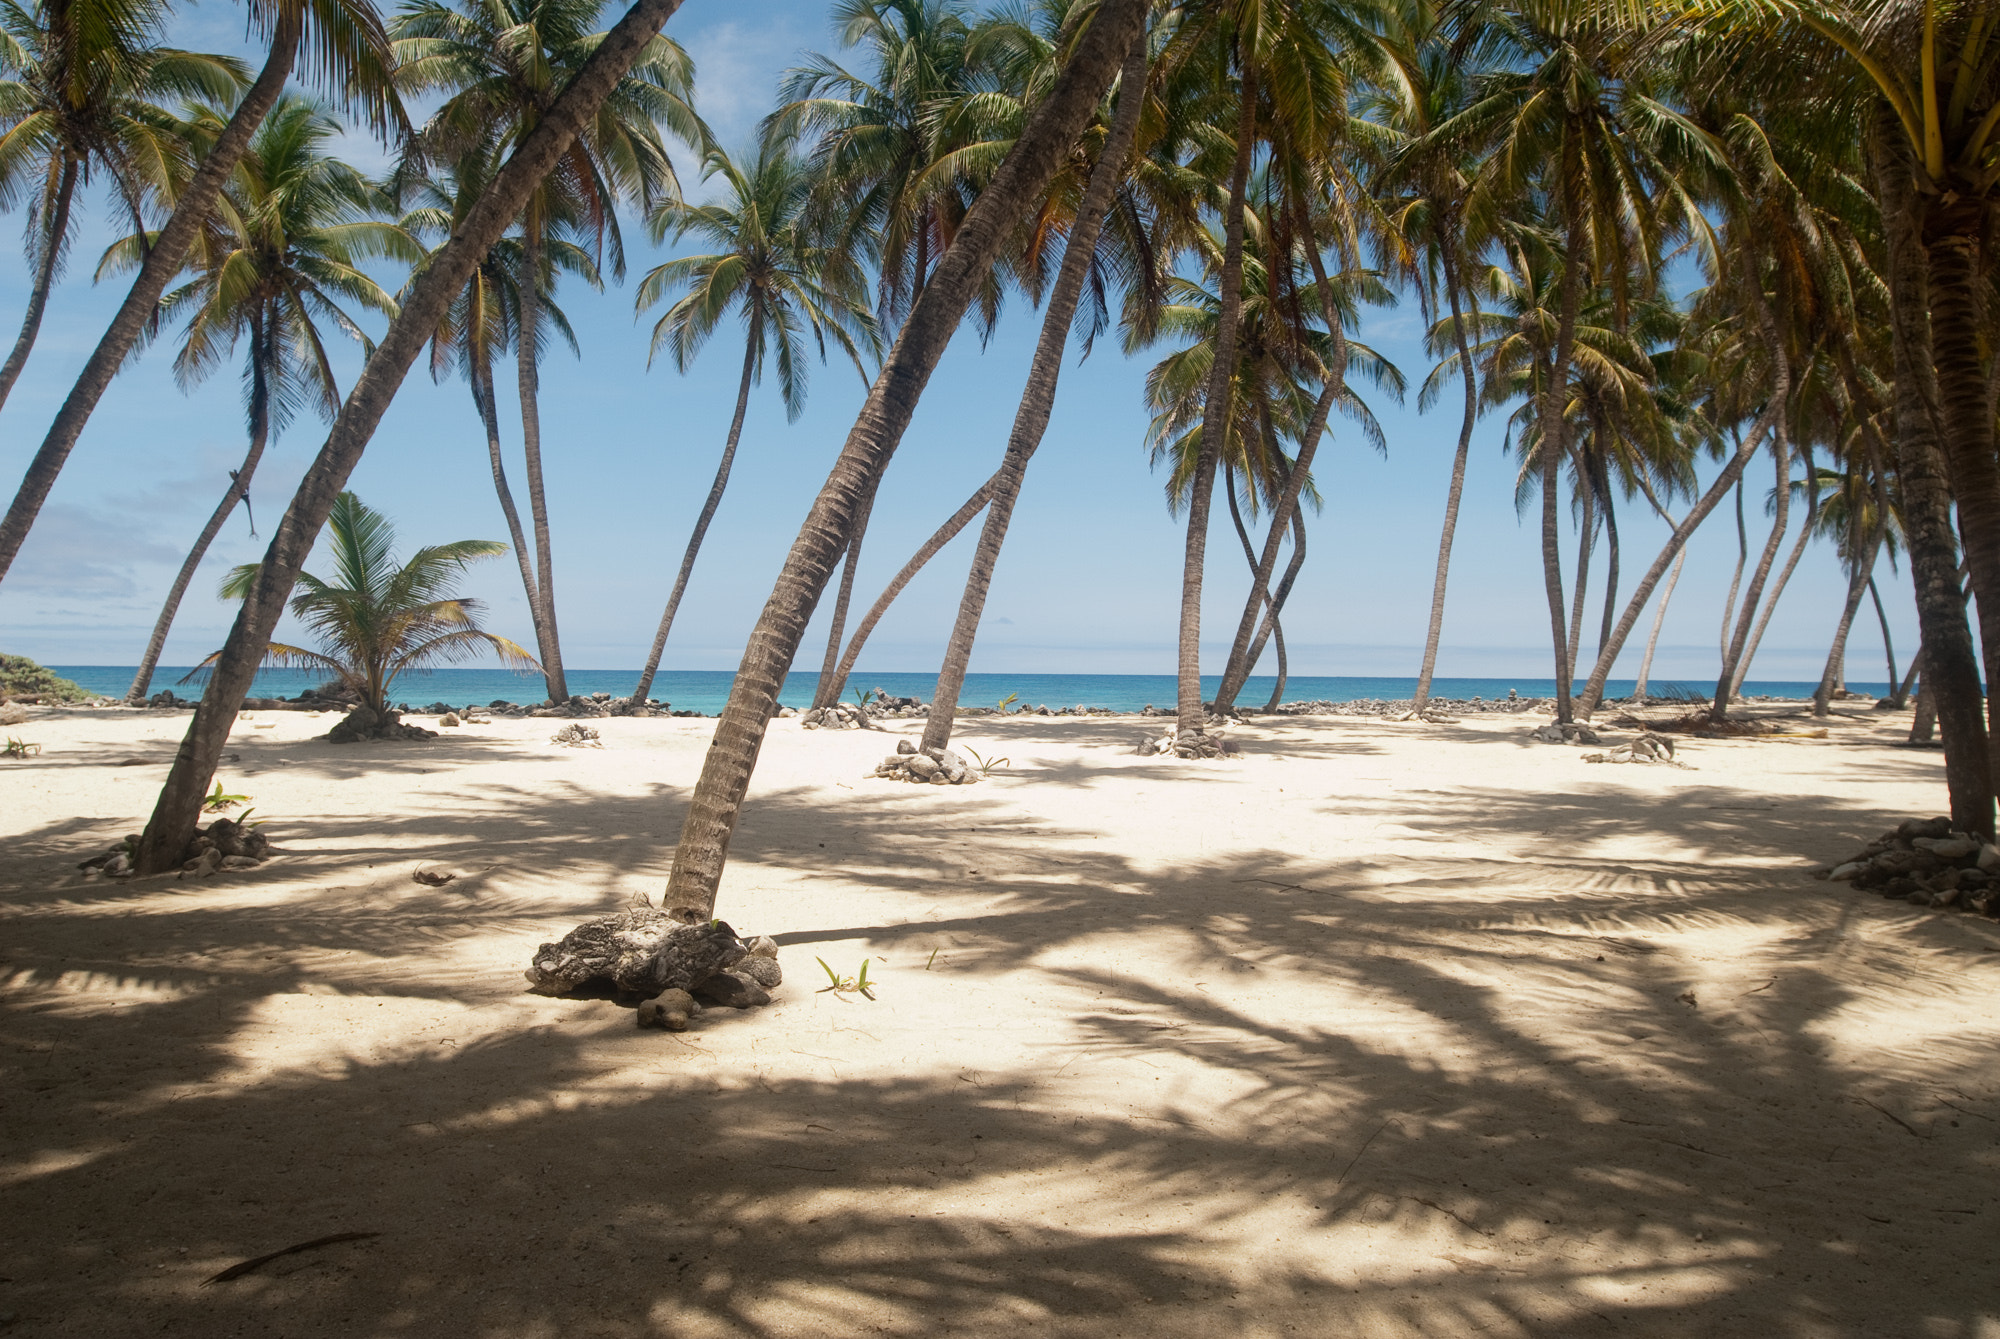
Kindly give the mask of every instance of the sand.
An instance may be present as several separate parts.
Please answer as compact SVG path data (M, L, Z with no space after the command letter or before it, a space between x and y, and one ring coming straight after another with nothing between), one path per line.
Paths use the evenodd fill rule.
M866 775L920 721L844 735L774 724L724 885L719 915L780 940L787 980L768 1009L713 1015L685 1036L636 1030L631 1009L526 995L521 972L537 944L660 887L712 721L601 720L602 750L553 748L547 719L480 724L428 744L325 745L330 716L254 712L238 724L222 783L251 796L282 856L249 873L108 883L74 867L144 819L185 715L46 711L13 730L46 751L0 769L0 1306L15 1336L757 1336L1841 1336L2000 1339L1993 1242L2000 1236L2000 926L1814 881L1809 872L1901 819L1943 807L1940 755L1895 747L1908 716L1850 712L1824 741L1691 742L1684 769L1584 765L1576 750L1527 742L1522 717L1434 725L1300 718L1237 730L1243 757L1209 764L1133 756L1139 720L969 720L960 742L1012 763L972 788L910 787ZM381 1234L287 1256L228 1283L202 1281L242 1259L345 1231ZM827 992L818 957L848 977L867 959L876 999ZM412 882L417 867L462 872L441 889Z

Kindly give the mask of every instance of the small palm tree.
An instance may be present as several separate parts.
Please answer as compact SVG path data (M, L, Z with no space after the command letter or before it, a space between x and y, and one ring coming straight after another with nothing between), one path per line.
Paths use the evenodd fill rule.
M477 626L481 602L451 594L459 574L474 561L506 553L505 543L468 539L421 549L405 563L396 563L393 524L347 491L337 497L327 521L337 573L333 584L307 573L300 574L289 609L322 644L318 651L272 642L267 653L271 664L324 668L356 695L362 708L381 716L387 713L388 690L401 673L472 659L483 650L493 650L505 664L528 673L541 668L524 648ZM221 586L223 599L245 599L257 578L258 564L235 567ZM202 674L221 652L209 656L188 678Z
M808 372L805 338L809 331L823 351L830 338L867 382L865 355L878 352L877 329L862 300L862 272L843 248L819 245L804 226L803 215L814 178L785 141L767 141L747 170L719 148L709 153L703 177L723 179L724 195L714 203L697 206L670 204L653 215L656 234L697 235L719 248L715 253L678 258L654 268L641 282L636 305L643 310L683 284L687 289L654 326L653 350L668 349L678 370L686 372L722 319L735 308L746 326L745 352L735 412L715 478L691 538L631 703L644 704L701 545L728 482L753 383L759 379L767 357L773 356L789 419L803 410Z

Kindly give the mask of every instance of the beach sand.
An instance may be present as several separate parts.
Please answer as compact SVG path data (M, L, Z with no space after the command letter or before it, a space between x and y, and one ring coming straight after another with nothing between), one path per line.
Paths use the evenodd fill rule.
M237 724L222 784L250 795L281 855L252 872L110 883L75 868L143 821L186 715L48 710L10 730L46 751L0 767L0 1307L11 1335L681 1337L904 1336L1841 1336L2000 1339L1992 1244L2000 1234L2000 926L1812 880L1810 873L1900 820L1944 808L1941 755L1895 747L1908 715L1851 711L1825 739L1687 743L1681 768L1585 765L1576 750L1526 740L1539 718L1493 717L1450 725L1288 717L1235 730L1243 756L1210 764L1133 756L1139 719L969 719L958 742L1012 763L977 787L909 787L867 775L919 721L851 734L772 726L717 908L740 932L776 935L787 980L764 1010L712 1013L688 1035L638 1031L629 1008L526 995L522 971L538 944L660 888L713 721L599 719L603 749L558 749L543 718L467 726L429 744L323 744L332 716L254 712ZM380 1234L287 1256L232 1282L201 1284L232 1262L344 1231ZM867 959L876 999L830 993L817 956L848 977ZM417 866L461 871L440 889L412 882Z

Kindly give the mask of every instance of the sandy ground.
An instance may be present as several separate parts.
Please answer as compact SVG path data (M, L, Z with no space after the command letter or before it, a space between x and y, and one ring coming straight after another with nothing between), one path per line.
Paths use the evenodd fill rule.
M7 1335L608 1336L1709 1336L2000 1339L1992 1244L2000 1235L2000 926L1814 882L1807 871L1943 798L1939 755L1892 747L1908 720L1854 712L1823 742L1691 743L1687 769L1585 766L1574 750L1528 743L1522 717L1433 726L1314 718L1239 730L1244 757L1206 765L1132 756L1138 720L972 720L960 742L1012 762L976 788L914 788L865 776L915 722L861 735L772 728L718 910L741 931L776 934L788 979L769 1009L716 1016L690 1035L637 1031L630 1009L525 995L521 972L536 944L660 886L712 721L601 720L602 751L552 748L545 719L484 724L425 745L325 745L329 717L257 713L239 723L223 784L251 795L283 855L247 874L105 883L74 864L139 825L186 717L72 711L8 730L46 748L0 773L0 1307ZM285 1257L238 1281L201 1286L229 1263L339 1231L381 1235ZM818 956L847 976L868 959L876 1000L826 993ZM443 889L411 881L418 865L464 871Z

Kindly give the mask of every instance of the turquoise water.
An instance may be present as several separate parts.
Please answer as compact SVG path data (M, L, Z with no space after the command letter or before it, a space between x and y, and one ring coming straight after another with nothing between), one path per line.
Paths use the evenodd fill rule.
M1172 675L1100 675L970 673L961 696L962 706L989 706L1014 693L1022 703L1053 708L1083 705L1132 712L1148 704L1171 708L1177 697ZM395 684L392 697L420 707L441 700L460 707L502 700L527 703L544 699L543 680L495 669L455 668L405 676ZM1415 692L1415 678L1293 676L1288 680L1284 701L1407 699ZM652 695L676 709L716 714L724 705L734 673L727 671L663 671L656 677ZM1505 698L1512 689L1524 698L1553 696L1554 679L1516 678L1441 678L1433 680L1433 696L1447 699ZM849 690L881 688L893 695L931 700L937 678L934 673L855 674ZM92 692L120 698L129 686L135 667L50 666ZM637 686L638 670L569 670L569 691L580 696L603 691L625 697ZM260 672L250 696L290 697L325 680L323 673L269 668ZM1810 697L1816 685L1804 682L1749 681L1743 691L1751 696ZM816 673L791 673L780 700L794 707L809 706L819 677ZM183 697L199 697L200 685L178 683L188 667L159 669L152 690L171 689ZM1237 700L1244 705L1261 706L1268 698L1275 679L1254 676ZM1849 688L1881 696L1887 685L1850 680ZM1630 693L1633 680L1612 680L1607 689L1613 697ZM1204 697L1214 694L1220 676L1203 676ZM1675 685L1655 680L1649 690L1655 697ZM1684 685L1699 693L1712 693L1713 682Z

